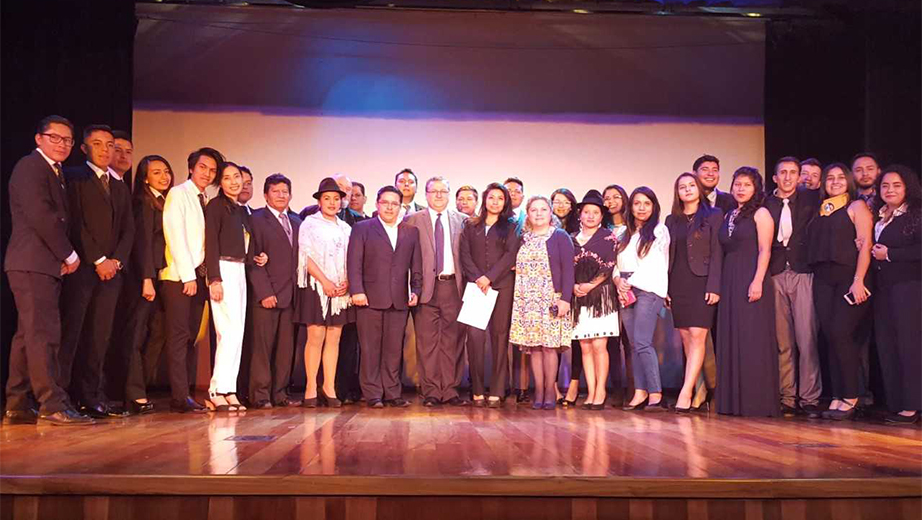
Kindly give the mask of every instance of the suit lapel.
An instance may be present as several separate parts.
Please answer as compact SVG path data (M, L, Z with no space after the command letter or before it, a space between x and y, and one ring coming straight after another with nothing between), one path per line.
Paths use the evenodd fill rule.
M267 206L266 208L264 217L269 221L268 225L276 231L283 243L288 243L289 247L293 247L295 242L297 239L294 228L289 218L290 225L292 225L292 241L290 242L280 221Z
M379 218L375 218L372 227L373 233L375 234L386 243L387 246L390 246L390 240L386 231ZM398 232L398 242L400 237L399 230ZM396 244L392 249L396 251Z
M430 214L427 208L424 212L420 211L425 215L421 215L423 222L423 227L425 231L425 240L433 254L434 259L435 248L434 237L434 231Z

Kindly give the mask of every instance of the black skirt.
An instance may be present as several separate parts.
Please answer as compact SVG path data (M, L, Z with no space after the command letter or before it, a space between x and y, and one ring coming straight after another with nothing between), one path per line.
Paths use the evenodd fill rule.
M675 250L676 254L672 270L669 275L669 292L674 323L675 328L687 328L692 327L709 328L713 325L717 305L708 305L704 299L707 283L707 277L697 276L691 270L688 263L687 246L687 226L677 226L678 232L671 239L676 242Z
M352 306L342 310L337 315L331 315L328 309L326 317L324 315L319 296L320 295L311 288L297 288L295 297L294 322L307 325L342 326L346 324L355 322L355 308Z

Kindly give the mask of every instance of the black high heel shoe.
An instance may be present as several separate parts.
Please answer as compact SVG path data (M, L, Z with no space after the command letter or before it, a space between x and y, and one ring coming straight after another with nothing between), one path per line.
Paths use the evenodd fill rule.
M646 407L648 402L649 396L647 396L644 400L639 403L635 405L628 404L621 407L623 411L643 411Z
M204 400L205 404L205 408L209 411L220 412L226 412L230 411L230 405L225 402L225 404L217 404L212 400L216 397L224 397L220 394L213 394L215 395L210 395Z
M321 399L325 406L333 408L342 408L342 401L335 397L328 397L322 388L320 388L318 398Z

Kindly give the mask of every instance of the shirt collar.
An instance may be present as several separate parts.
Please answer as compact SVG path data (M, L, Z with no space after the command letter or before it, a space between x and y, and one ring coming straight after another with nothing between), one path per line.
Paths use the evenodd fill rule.
M713 207L716 203L717 197L717 190L716 188L710 192L706 197L710 202Z
M165 197L165 195L154 188L148 184L148 187L151 192L155 198L161 197Z
M796 189L787 197L783 197L778 193L778 189L776 188L777 189L773 190L772 195L780 200L782 200L786 199L792 203L795 199L797 194L797 190Z
M385 229L389 228L393 229L398 227L400 223L399 219L395 221L393 225L388 224L379 216L376 217L385 228Z
M887 206L885 205L880 208L878 215L883 220L891 220L904 214L908 211L908 203L904 202L903 204L894 210L891 215L890 219L886 219L886 212Z
M86 163L97 176L97 177L101 177L106 174L113 175L114 173L111 168L107 168L107 170L103 170L88 160Z
M267 205L266 208L274 215L276 219L280 219L281 213L282 212L278 211L271 207ZM285 211L286 213L287 216L287 207Z
M44 153L40 148L35 148L44 159L52 168L54 171L54 169L56 162L54 161L46 155Z

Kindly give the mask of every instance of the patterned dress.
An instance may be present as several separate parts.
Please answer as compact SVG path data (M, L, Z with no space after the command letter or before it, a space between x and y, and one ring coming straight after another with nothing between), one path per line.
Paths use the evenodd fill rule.
M510 333L510 342L517 345L523 350L536 347L559 348L566 348L570 346L572 334L572 321L569 313L561 317L551 316L550 309L560 298L562 294L554 290L546 242L553 232L552 228L547 234L537 235L530 232L525 232L516 260L516 276Z

